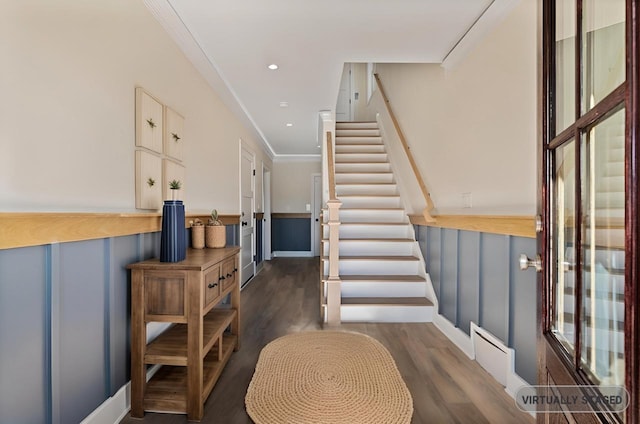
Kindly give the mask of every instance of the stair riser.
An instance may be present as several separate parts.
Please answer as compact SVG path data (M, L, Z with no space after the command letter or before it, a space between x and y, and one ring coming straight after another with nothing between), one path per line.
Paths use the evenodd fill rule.
M408 256L413 254L413 246L415 242L386 242L352 241L341 241L339 244L339 249L340 255L355 256ZM328 256L329 252L329 243L323 243L323 252L324 256Z
M433 322L434 306L381 306L341 305L341 320L344 322Z
M342 223L358 222L385 223L404 223L408 221L403 210L370 210L362 209L350 210L342 209L340 212L340 218Z
M336 174L336 183L338 184L349 183L347 184L370 183L394 183L394 178L392 173L383 173L365 174L361 173L357 174L348 174L345 173L341 174Z
M349 136L368 136L379 137L380 133L378 129L336 129L335 134L336 137Z
M378 185L374 184L336 184L336 192L338 197L346 195L398 195L397 185L393 184L382 184Z
M373 121L369 122L336 122L336 129L378 129L377 122Z
M608 155L607 161L609 162L624 163L625 157L625 151L624 147L620 147L622 148L613 148L607 151Z
M344 223L339 228L339 236L342 238L409 238L413 237L410 226L396 226L398 225L383 226L349 225ZM328 239L329 233L328 226L323 226L323 237Z
M384 172L391 172L391 168L389 163L335 163L335 169L336 173L345 172L371 173Z
M625 245L625 232L623 227L619 229L599 229L595 230L595 240L597 245L604 246L615 246L620 247ZM586 245L590 245L592 237L591 232L589 229L587 229L584 236L583 243Z
M595 208L606 209L604 208L613 209L621 209L625 207L625 192L611 192L609 193L605 192L603 193L596 193L595 204Z
M613 177L604 177L596 179L596 186L595 188L596 192L623 192L625 185L625 179L623 175Z
M624 176L624 162L619 163L617 162L609 162L611 163L606 163L604 166L604 177Z
M342 208L401 208L400 197L385 197L365 196L359 197L339 196L339 198L342 203Z
M342 163L388 163L388 157L386 153L339 153L335 155L335 164Z
M385 153L385 149L384 145L380 144L368 145L364 144L344 145L337 144L335 148L336 155L345 153L349 154L360 153Z
M375 260L349 260L341 259L339 265L339 271L340 275L419 275L419 261L407 261ZM328 261L323 261L324 265L323 271L325 275L329 275Z
M378 136L370 137L357 136L357 137L342 136L338 137L337 135L336 140L336 146L343 144L378 144L383 145L382 138Z
M343 281L341 285L342 297L404 297L426 297L426 283L406 282L386 282L356 283Z

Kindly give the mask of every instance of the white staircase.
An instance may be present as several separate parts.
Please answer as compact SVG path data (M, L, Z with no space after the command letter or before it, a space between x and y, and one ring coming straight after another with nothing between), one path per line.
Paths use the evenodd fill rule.
M335 176L337 197L341 201L339 235L339 274L341 281L341 322L431 322L434 312L433 304L428 298L433 291L428 285L423 259L412 227L403 206L383 142L376 122L345 122L336 124L335 141ZM328 276L328 226L324 224L323 257L323 276Z

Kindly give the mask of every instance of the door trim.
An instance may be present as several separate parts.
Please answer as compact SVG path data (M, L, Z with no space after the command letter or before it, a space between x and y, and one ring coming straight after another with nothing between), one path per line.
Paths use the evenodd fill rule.
M239 209L242 222L242 170L243 150L250 154L251 158L251 166L252 170L251 181L252 187L251 210L248 219L250 219L253 225L254 233L252 237L251 255L253 267L252 276L246 280L242 273L243 267L244 269L242 262L239 267L241 271L240 276L240 283L243 288L256 273L256 267L255 256L256 252L255 237L255 199L256 195L255 180L256 156L253 148L240 139L239 146ZM238 243L242 251L243 246L242 241L242 225L240 225L238 231ZM242 252L240 256L242 258Z
M311 206L310 229L311 232L310 241L311 244L310 249L312 256L319 256L322 249L321 245L322 237L322 228L316 235L320 238L316 240L316 236L315 227L316 229L315 219L320 219L320 215L322 210L322 173L315 173L311 175L311 192L310 190L311 198ZM320 205L317 205L315 199L315 179L319 177L320 179ZM316 209L319 206L320 212L319 216L314 216Z

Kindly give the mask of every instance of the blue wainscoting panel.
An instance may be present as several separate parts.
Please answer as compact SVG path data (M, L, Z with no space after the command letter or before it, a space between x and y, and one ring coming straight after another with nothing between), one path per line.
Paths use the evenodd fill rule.
M272 218L272 251L311 251L311 223L310 218Z
M25 423L46 423L50 414L49 379L49 336L48 329L49 315L47 293L47 248L43 246L25 248L0 250L0 423L20 424Z
M263 219L256 219L255 224L256 224L255 228L256 258L256 265L260 264L263 260Z
M155 232L153 233L144 233L138 235L140 244L140 255L139 260L144 260L160 256L160 232Z
M516 373L532 385L536 382L536 320L537 296L535 271L520 272L518 268L518 257L522 252L532 257L536 254L536 240L528 238L423 226L416 226L416 236L425 260L427 271L430 275L440 307L438 312L467 334L470 334L470 323L474 322L493 334L516 351Z
M470 334L470 322L479 323L480 273L480 265L479 261L480 253L480 233L467 231L460 231L459 236L459 263L458 278L459 282L458 299L458 327L462 329L465 333Z
M226 242L227 246L238 246L239 244L239 226L238 224L235 224L231 225L226 225Z
M110 297L109 301L110 311L109 333L110 345L110 396L114 395L119 389L127 383L130 378L130 285L129 272L126 267L130 264L138 261L137 236L116 237L111 242L110 267Z
M458 324L458 230L446 229L442 231L442 256L441 261L442 265L440 281L440 296L439 301L440 309L440 313L445 316L448 320L456 325Z
M427 252L425 257L427 270L432 280L434 290L437 298L440 299L441 295L441 253L442 249L441 240L441 228L428 227L427 236ZM441 313L440 309L438 312Z
M481 239L480 262L480 282L481 286L480 309L480 325L504 342L508 344L509 296L509 236L490 234L483 233Z
M53 391L58 390L59 403L59 423L76 423L81 421L104 401L109 390L107 369L109 364L105 323L106 309L105 286L108 282L105 277L105 258L108 257L104 240L92 240L83 242L60 244L60 272L58 284L53 284L52 291L59 291L53 298L59 300L59 304L52 307L53 311L58 311L57 329L54 325L52 337L59 340L59 352L55 352L53 366L58 368L59 381L53 385ZM54 408L54 424L58 419Z
M524 253L531 258L535 257L537 249L536 239L515 237L512 239L510 260L511 272L510 307L510 346L516 350L515 366L516 372L530 384L535 384L537 380L536 332L537 320L537 273L531 268L525 271L519 270L518 261L520 254Z

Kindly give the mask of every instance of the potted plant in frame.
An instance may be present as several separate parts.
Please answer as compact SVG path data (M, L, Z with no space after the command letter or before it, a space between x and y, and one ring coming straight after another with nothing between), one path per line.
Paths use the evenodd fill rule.
M211 216L208 221L205 231L206 243L206 247L211 248L220 248L225 247L226 243L226 229L224 225L219 218L218 212L215 208L211 214Z

